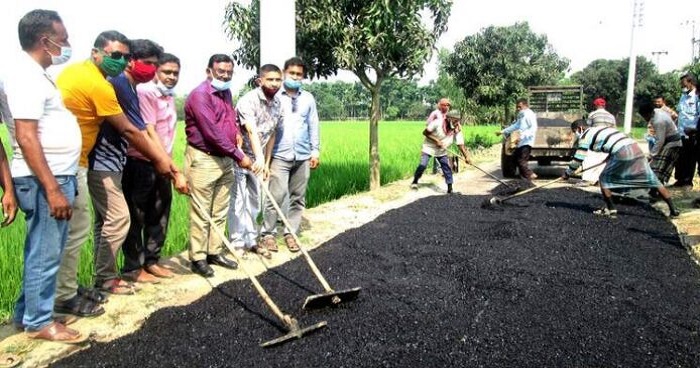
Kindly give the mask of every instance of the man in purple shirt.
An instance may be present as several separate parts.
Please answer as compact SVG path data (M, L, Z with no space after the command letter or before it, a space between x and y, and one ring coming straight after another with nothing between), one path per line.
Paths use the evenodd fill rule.
M185 155L185 166L193 201L190 201L190 240L189 255L192 271L205 277L212 277L214 272L210 264L232 269L237 268L237 264L221 254L223 241L210 226L216 226L224 231L230 198L230 189L234 182L233 165L235 161L241 168L252 169L252 160L236 145L240 136L236 122L237 118L233 106L230 86L233 73L233 61L228 55L216 54L209 58L206 79L189 94L184 107L185 113L187 144ZM206 211L213 221L208 221L199 211ZM196 208L198 204L203 208Z

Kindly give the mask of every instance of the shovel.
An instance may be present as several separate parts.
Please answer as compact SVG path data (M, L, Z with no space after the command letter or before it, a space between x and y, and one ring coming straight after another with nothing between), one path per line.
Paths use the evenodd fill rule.
M260 344L261 347L269 347L287 342L294 339L298 339L316 330L327 326L327 322L323 321L303 328L299 326L298 321L288 314L284 314L276 304L272 300L268 293L264 289L255 276L247 270L240 258L236 254L233 247L223 232L214 222L207 212L205 212L201 204L197 198L189 195L197 211L209 222L211 227L222 240L225 245L238 263L240 268L251 281L263 300L277 317L281 320L288 329L288 333L282 336Z
M307 251L301 244L300 240L294 232L290 232L314 274L324 288L325 293L314 295L307 297L301 309L312 309L330 306L336 306L342 302L351 301L356 299L361 289L360 287L337 291L333 290L321 273ZM291 230L292 228L283 212L272 196L265 183L260 183L263 191L275 209L286 228Z

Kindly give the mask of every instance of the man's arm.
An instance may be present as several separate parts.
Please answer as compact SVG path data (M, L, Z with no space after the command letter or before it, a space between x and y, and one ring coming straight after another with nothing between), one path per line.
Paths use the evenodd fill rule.
M314 98L311 106L308 117L309 121L308 122L310 137L311 151L310 168L314 169L318 167L320 163L320 142L319 123L319 119L317 111L316 102Z
M28 166L44 189L46 194L51 216L59 220L67 220L71 218L72 212L72 206L65 196L50 169L47 162L39 139L38 130L38 120L15 119L15 133L17 142L22 151L24 159Z
M152 162L156 170L159 174L168 176L175 179L179 171L170 158L165 152L152 144L146 133L145 133L134 126L123 113L118 114L105 117L105 120L110 124L136 149L140 152Z
M3 220L1 224L3 227L11 224L15 218L17 210L17 201L14 193L14 189L7 157L1 140L0 143L0 186L3 190L2 201Z

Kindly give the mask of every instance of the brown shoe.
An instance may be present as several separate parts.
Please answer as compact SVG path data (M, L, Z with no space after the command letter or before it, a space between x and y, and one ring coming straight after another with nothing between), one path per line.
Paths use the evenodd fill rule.
M277 243L274 236L270 235L265 235L262 240L263 246L268 250L272 252L278 252L278 248Z
M57 322L52 322L52 323L37 331L33 332L27 332L27 334L30 338L70 344L76 344L81 343L87 340L87 336L82 335L79 331L71 329Z
M145 283L156 284L160 283L160 279L157 277L147 272L143 269L140 269L129 272L122 274L122 279L132 282L141 283Z
M297 252L300 250L299 245L298 245L294 236L290 234L288 234L284 236L284 238L285 242L290 252Z
M156 263L157 264L154 264L148 265L144 267L145 271L152 275L153 275L160 278L173 278L175 275L172 271L167 268Z

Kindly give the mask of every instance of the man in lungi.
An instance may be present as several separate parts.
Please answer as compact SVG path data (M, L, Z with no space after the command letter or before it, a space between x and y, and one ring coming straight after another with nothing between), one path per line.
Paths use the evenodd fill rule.
M594 214L608 217L615 217L617 213L612 197L612 190L620 188L645 188L656 189L669 208L669 217L676 217L680 214L673 203L669 192L662 184L652 170L643 152L637 143L626 135L614 128L608 127L589 127L583 120L576 120L571 127L573 132L579 136L579 144L576 154L561 178L567 179L579 169L588 152L603 152L609 154L606 164L599 178L599 183L605 206L598 210L594 211Z

